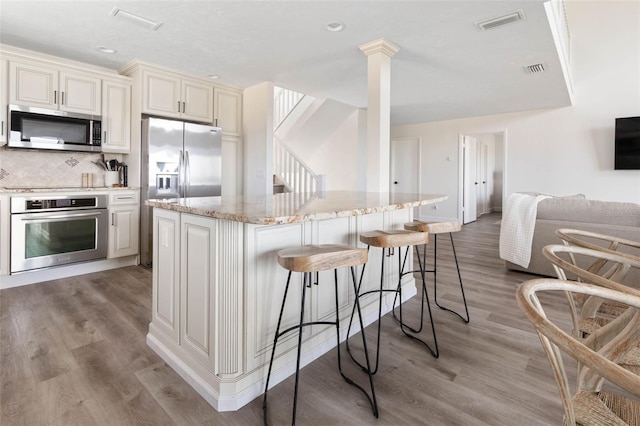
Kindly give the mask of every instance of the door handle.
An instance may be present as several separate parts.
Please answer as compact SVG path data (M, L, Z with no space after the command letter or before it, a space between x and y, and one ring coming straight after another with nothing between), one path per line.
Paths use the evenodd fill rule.
M178 103L178 112L182 112L180 110L180 101L176 102Z
M188 197L188 193L190 188L190 168L189 153L186 149L185 152L185 195L183 196Z
M394 185L395 183L397 186L398 182L399 181L394 181Z
M184 155L182 150L180 150L179 157L179 164L178 187L178 192L180 197L184 197L185 176L185 172Z
M52 103L56 104L57 102L57 91L54 90L54 102Z
M61 104L64 105L64 92L61 92Z

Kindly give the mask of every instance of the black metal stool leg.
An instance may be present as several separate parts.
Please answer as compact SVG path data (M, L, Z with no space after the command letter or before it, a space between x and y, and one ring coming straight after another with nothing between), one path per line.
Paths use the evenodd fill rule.
M421 291L421 308L419 325L417 329L410 326L403 322L402 325L413 333L420 333L423 327L424 309L425 291ZM399 322L401 321L396 315L395 311L396 303L398 299L398 292L396 292L393 303L392 308L392 313L394 318ZM416 271L401 272L400 278L405 275L409 274L413 274L415 272L419 272L423 269L421 264L420 266L420 270ZM408 254L408 247L405 252L405 256L404 261L400 270L404 271ZM420 259L418 250L416 245L416 255L420 264ZM422 285L422 289L425 290L425 283L423 280Z
M273 362L276 349L277 342L279 337L279 332L286 301L287 296L292 273L290 270L289 272L284 292L283 299L276 328L270 361L268 371L263 399L263 415L264 425L267 426L267 394L269 387L270 376L272 371Z
M371 392L371 397L364 388L357 384L343 373L341 364L341 360L339 324L339 319L338 314L339 310L337 280L337 271L335 271L336 311L336 325L338 344L338 365L340 373L346 382L358 388L367 398L372 408L373 414L377 419L378 413L377 403L371 370L370 369L370 364L364 329L359 301L356 296L354 306L357 310L360 324L366 363L367 367L366 368L368 374ZM357 293L358 288L356 286L356 277L354 268L350 267L354 291ZM346 339L348 342L348 334Z
M377 328L376 350L375 367L372 371L369 366L365 366L355 358L350 349L349 342L349 337L354 314L356 309L356 305L354 304L349 325L346 342L346 348L348 353L351 358L363 371L367 372L371 371L372 376L376 374L378 370L379 358L379 352L381 332L381 323L380 321L382 309L383 292L388 291L396 291L394 290L386 290L383 288L384 280L384 264L385 250L383 247L382 252L381 272L380 285L378 290L373 290L365 292L361 294L360 291L362 283L362 278L364 274L364 269L362 271L359 284L356 290L355 299L359 301L359 298L371 293L379 293L378 319Z
M293 408L292 421L292 425L295 425L296 414L297 404L297 399L299 380L299 375L301 352L302 339L303 335L304 313L305 298L306 294L307 285L311 286L310 285L312 277L311 278L311 273L304 273L304 282L302 290L301 304L300 315L298 342L297 352L296 371L295 380L294 395Z
M469 323L470 319L468 308L465 295L458 261L454 243L452 233L449 233L453 253L458 277L464 306L465 310L465 316L463 316L459 313L453 310L443 306L438 303L437 296L436 264L437 248L437 235L434 236L434 266L433 270L434 278L434 301L437 306L441 309L448 311L458 316L464 323Z
M401 281L405 264L403 262L399 275L398 291L400 298L400 303L399 307L400 313L400 317L399 321L401 330L406 336L420 343L431 353L433 357L438 358L439 356L439 351L435 328L432 315L428 294L426 290L424 264L420 260L419 255L418 258L422 283L422 300L426 302L430 320L433 339L433 348L425 341L417 337L411 328L406 326L403 321L402 310L402 290ZM410 250L410 246L406 248L406 254ZM421 323L420 330L422 330L422 321ZM399 261L399 268L400 266L400 259ZM423 304L422 308L423 310L424 303Z

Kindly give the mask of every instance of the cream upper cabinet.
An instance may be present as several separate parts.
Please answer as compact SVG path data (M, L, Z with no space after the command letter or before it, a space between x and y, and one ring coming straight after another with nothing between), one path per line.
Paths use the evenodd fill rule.
M7 107L8 101L7 93L8 85L7 73L8 69L8 61L4 59L0 59L0 146L1 146L7 143L9 129L8 128L8 111Z
M10 103L28 106L40 107L64 111L97 115L101 115L101 80L93 75L59 69L38 64L31 64L16 62L10 62L9 67L9 97Z
M187 80L183 79L181 84L183 101L182 110L182 117L189 119L201 121L209 123L213 123L213 95L214 93L213 86L205 84L195 80Z
M242 132L242 93L238 92L216 86L214 92L214 113L215 111L214 125L222 128L222 132L223 136L240 137Z
M102 124L103 135L102 136L102 152L125 153L130 153L131 137L131 84L127 83L114 82L105 80L103 81Z
M62 71L59 75L60 92L59 101L59 109L64 111L90 114L97 115L101 115L102 104L101 103L101 90L102 80L93 76L84 74L72 73Z
M187 119L207 123L213 123L213 86L193 79L189 79L172 73L153 70L143 70L142 74L143 90L143 99L142 112L167 117Z

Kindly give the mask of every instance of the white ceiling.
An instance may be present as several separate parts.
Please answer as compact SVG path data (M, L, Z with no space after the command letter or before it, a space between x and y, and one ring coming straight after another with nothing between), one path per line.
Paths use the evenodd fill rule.
M0 0L0 42L6 44L118 70L135 58L197 75L219 74L221 83L243 88L265 81L321 98L327 98L358 107L367 107L367 59L357 46L383 37L399 46L400 50L392 60L391 78L392 124L405 124L571 105L542 1L236 1L52 1ZM114 5L164 24L155 32L109 15ZM522 9L526 20L479 32L474 22ZM340 20L347 28L337 34L325 31L324 24ZM523 66L543 62L548 70L539 74L527 74ZM107 46L118 50L113 56L98 52L96 46Z

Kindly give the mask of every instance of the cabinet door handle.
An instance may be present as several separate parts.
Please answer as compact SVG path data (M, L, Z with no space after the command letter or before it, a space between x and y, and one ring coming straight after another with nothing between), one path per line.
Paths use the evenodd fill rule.
M178 101L178 112L182 112L180 110L180 101Z
M61 92L61 104L64 105L64 92Z
M217 117L214 121L214 126L217 127L218 125L218 121Z
M4 120L3 120L0 127L0 135L4 135L4 127L5 123Z
M54 102L52 103L56 104L57 102L57 91L54 90Z
M115 212L112 212L112 213L111 217L112 215L111 225L114 226L115 226Z
M182 111L183 113L186 112L185 102L182 102Z
M104 138L102 142L106 143L107 141L107 132L105 129L104 134Z

